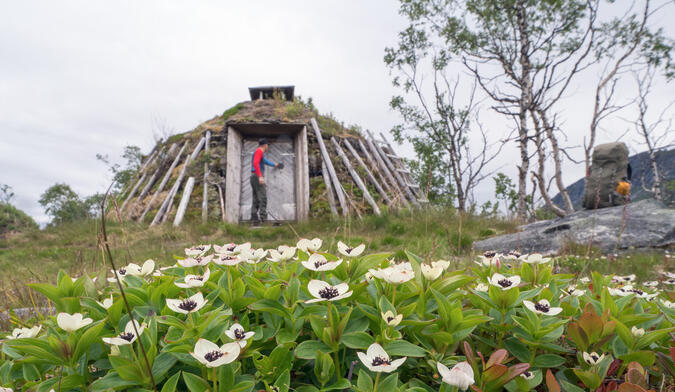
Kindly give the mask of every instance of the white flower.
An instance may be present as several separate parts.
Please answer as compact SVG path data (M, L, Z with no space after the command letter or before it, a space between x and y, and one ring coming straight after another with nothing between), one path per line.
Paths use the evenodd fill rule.
M307 239L303 239L299 240L296 247L306 253L312 253L317 251L321 248L322 242L322 240L318 238L315 238L311 240Z
M506 260L518 261L516 260L522 260L528 256L526 255L520 255L522 254L516 251L512 251L505 255L503 255L503 258Z
M495 252L489 251L483 254L478 256L479 260L473 262L484 267L489 267L493 265L500 267L500 259L503 255Z
M13 389L12 388L0 387L0 392L13 392Z
M562 312L562 307L551 307L549 301L544 299L534 303L530 301L526 300L522 301L526 308L535 313L553 316L558 314Z
M503 290L508 290L519 285L522 279L517 275L512 276L510 277L506 277L496 272L492 277L488 277L488 282L492 285L497 287Z
M450 262L445 260L438 260L431 263L432 267L439 267L443 269L443 270L447 270L449 268L450 264Z
M183 267L187 268L197 266L205 266L211 261L214 256L210 255L208 256L196 256L185 258L187 259L178 260L178 264Z
M646 287L654 287L658 286L659 282L657 281L647 281L649 282L645 282L642 284Z
M522 373L521 372L520 376L527 380L530 380L534 378L534 373L529 371L526 371Z
M137 320L130 321L125 326L125 331L117 336L112 337L108 338L102 338L103 342L109 344L118 346L123 345L129 345L133 343L137 338L136 332L133 325L135 325L139 335L142 334L146 324L139 325Z
M97 305L98 304L105 309L109 309L112 306L113 302L113 296L111 293L109 298L105 298L102 302L96 301Z
M5 336L9 339L32 338L36 337L41 329L41 325L38 325L31 328L17 328L13 329L12 334Z
M142 267L137 265L138 264L131 263L126 267L127 275L136 276L141 276L141 277L149 275L154 271L155 266L155 262L151 259L144 262Z
M369 269L369 272L376 278L384 280L389 283L397 284L404 283L414 278L414 272L411 267L409 263L400 263L391 265L383 269Z
M632 282L635 280L636 276L635 274L631 274L631 275L622 276L618 275L613 276L612 278L612 282L619 283L623 283Z
M235 256L236 255L243 253L248 252L251 250L251 243L249 242L245 242L247 243L240 244L236 246L232 252Z
M675 278L670 278L668 279L663 282L664 284L675 285Z
M238 264L242 261L238 257L233 254L230 254L218 253L213 260L214 264L220 265L233 266Z
M468 362L464 361L457 364L451 369L439 362L437 364L437 369L442 378L442 381L452 386L455 386L462 390L466 390L467 388L475 383L473 370L471 366Z
M239 257L247 263L250 264L256 264L262 260L267 254L267 250L260 248L258 249L251 249L247 251L239 253Z
M241 347L236 343L227 343L219 347L214 343L204 339L200 338L195 345L194 352L189 352L193 357L208 368L218 367L232 362L236 360L240 353Z
M638 328L635 326L634 325L631 329L631 333L636 337L640 337L644 335L645 334L645 330L642 328Z
M365 249L365 244L361 244L356 247L352 248L340 241L338 241L337 248L339 252L345 256L350 257L356 257L360 255Z
M397 326L402 320L403 316L402 314L397 315L389 309L386 313L381 313L381 315L386 324L393 327Z
M70 314L62 312L57 315L57 323L60 328L68 332L73 332L79 329L92 323L94 321L90 318L83 318L83 315L80 313Z
M226 244L222 246L214 245L213 246L214 250L216 254L233 254L235 247L236 249L236 244L232 243L228 244Z
M324 271L333 270L339 266L342 262L342 258L335 261L329 262L326 257L318 253L314 253L310 255L308 260L301 262L304 267L311 270L316 271Z
M267 259L273 262L284 262L292 259L296 252L296 248L294 247L283 246L283 248L280 246L278 250L274 249L269 250L270 257Z
M667 308L671 309L675 309L675 302L673 302L666 300L661 300L662 304Z
M349 291L349 287L347 283L343 283L333 286L326 282L319 280L311 280L308 284L308 291L315 298L305 301L305 303L312 303L326 300L330 301L334 301L349 297L351 296L353 292Z
M239 323L234 323L225 333L226 335L240 345L241 349L247 346L247 340L254 336L255 333L251 331L247 332L244 329Z
M186 314L199 311L207 302L203 297L202 293L198 291L198 293L186 299L166 299L166 303L167 307L172 310L179 313Z
M586 277L583 277L578 280L583 284L587 284L590 283L590 278Z
M489 286L483 283L479 283L474 289L477 291L482 292L486 292L489 290Z
M546 258L541 255L542 254L536 253L532 253L534 254L530 254L525 258L523 258L523 261L530 264L542 264L550 262L551 260L550 258Z
M635 294L639 298L650 300L656 297L658 293L651 294L638 289L633 288L632 285L627 285L617 288L608 288L609 293L614 296L619 296L623 297L631 294Z
M195 275L189 274L184 277L184 282L175 282L175 285L179 287L184 288L202 287L209 278L210 276L210 269L206 268L204 275Z
M431 281L437 279L442 274L443 270L441 267L432 267L427 264L423 263L420 266L422 274L426 279Z
M185 248L185 254L190 257L199 256L203 256L211 247L211 245L200 245L189 248Z
M118 270L111 270L115 276L116 275L120 280L121 282L127 274L127 272L126 267L123 267ZM113 277L106 279L110 282L113 283L117 281L117 280L114 275Z
M675 273L666 271L662 272L660 272L668 278L673 279L675 279Z
M373 343L368 348L366 353L361 352L357 352L357 354L362 363L370 370L374 372L380 372L391 373L404 363L407 357L403 357L392 361L383 348L377 343Z
M595 352L587 353L588 352L583 352L582 356L583 356L584 361L588 364L592 366L598 363L604 359L605 355L606 354L599 355Z
M586 291L577 289L575 285L571 285L566 288L566 289L562 290L561 289L562 293L559 298L563 298L566 295L570 296L579 297L584 295Z

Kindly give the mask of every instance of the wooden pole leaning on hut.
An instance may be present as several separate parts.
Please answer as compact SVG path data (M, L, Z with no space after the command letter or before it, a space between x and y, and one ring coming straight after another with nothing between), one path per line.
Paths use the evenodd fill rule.
M185 149L189 143L185 142L182 147L179 151L171 165L168 169L156 191L155 191L150 200L147 204L143 212L139 218L139 221L142 221L150 209L153 203L158 196L163 190L171 176L181 157Z
M314 128L315 133L320 149L323 159L330 175L331 180L334 186L343 215L347 216L349 212L349 208L346 202L344 194L341 192L340 183L329 155L323 140L321 131L315 119L313 117L311 120L312 127Z
M392 174L398 183L399 187L403 190L411 202L416 205L419 205L417 199L409 187L400 174L396 169L385 152L382 149L376 142L376 140L370 131L368 131L371 138L376 149L389 170Z
M413 179L411 173L406 166L404 161L395 152L395 151L385 136L381 131L380 135L382 139L392 154L388 154L398 165L396 168L397 171L404 174L402 176L407 185L415 196L419 199L421 193L420 190L419 185L415 184Z
M167 220L169 215L173 200L179 189L188 167L190 163L198 154L205 142L205 138L202 137L191 155L187 157L179 175L169 193L163 202L150 225L151 227Z
M373 174L377 173L380 179L382 184L386 190L390 194L396 196L396 191L389 183L389 182L378 166L378 164L373 158L370 153L368 149L361 140L362 139L357 139L358 144L360 149L363 153L372 169Z
M203 191L202 208L202 223L206 223L208 216L208 183L207 178L209 174L208 156L204 163ZM207 130L205 137L205 146L204 148L205 154L209 154L209 148L211 136L211 132Z
M332 214L338 216L338 211L335 202L334 192L331 183L329 176L327 172L326 165L322 158L322 176L326 187L327 197Z
M161 171L162 167L165 163L173 154L177 147L176 143L173 143L166 154L162 161L158 163L157 167L150 179L148 181L143 189L139 195L137 199L137 203L141 201L146 196L156 180L159 175L160 170Z
M376 179L373 174L361 158L356 150L353 148L348 139L341 139L345 145L350 152L355 158L359 164L361 168L365 171L367 176L369 180L373 185L386 203L390 205L391 200L379 183Z
M194 177L189 177L186 183L182 197L177 210L175 218L173 224L174 227L178 227L182 221L184 217L189 201L191 193L194 187L195 179Z
M371 138L367 138L366 142L372 153L372 154L379 166L381 173L384 173L385 176L394 190L394 193L398 198L406 207L409 206L409 203L405 196L399 188L395 179L385 163L382 159L380 155L376 146Z
M147 176L147 172L145 171L150 165L157 157L159 151L156 146L148 159L141 167L139 170L139 174L141 174L141 177L135 184L120 207L120 213L122 213L125 208L127 204L134 196L139 187L145 180Z
M348 158L340 146L336 139L332 136L331 140L338 154L341 158L345 166L349 172L353 179L356 184L363 193L365 200L370 204L373 209L374 213L379 216L381 213L379 207L375 201L370 194L366 186L358 174L353 168Z

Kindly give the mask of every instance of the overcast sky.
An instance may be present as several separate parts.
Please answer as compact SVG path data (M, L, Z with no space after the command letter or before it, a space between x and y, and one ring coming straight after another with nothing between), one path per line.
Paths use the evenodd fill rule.
M96 152L118 157L125 145L139 145L145 154L154 146L153 127L157 120L177 132L186 131L248 97L248 86L294 84L298 95L311 96L321 112L331 112L343 122L386 133L399 121L387 104L395 91L383 59L384 47L396 44L396 35L407 23L397 12L398 2L386 0L352 1L46 1L23 0L0 3L0 184L10 184L16 193L14 203L41 223L49 221L36 200L48 186L63 181L83 196L103 191L110 181L105 166L96 160ZM590 101L587 93L584 101L568 97L568 135L580 141L589 121L584 121ZM506 173L515 174L514 160L517 155L512 145L500 161ZM566 181L572 183L584 172L581 167L567 164ZM659 86L656 97L661 101L673 100L672 86ZM675 16L671 6L655 18L664 25ZM479 189L478 199L490 198L492 181ZM505 123L488 120L488 127L503 128ZM582 79L573 91L583 93L586 84ZM599 141L612 140L611 132L604 132ZM403 146L401 151L409 156L411 150Z

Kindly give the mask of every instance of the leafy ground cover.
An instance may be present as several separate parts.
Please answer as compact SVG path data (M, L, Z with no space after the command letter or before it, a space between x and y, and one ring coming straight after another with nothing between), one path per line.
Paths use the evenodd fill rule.
M107 281L105 271L95 276L71 277L61 271L55 285L41 282L30 287L49 298L59 315L39 318L36 324L14 330L2 345L0 384L18 390L83 390L298 391L448 391L470 389L477 391L526 391L534 389L556 391L645 391L673 384L675 300L675 274L665 273L653 282L639 281L635 275L606 276L594 271L586 276L553 272L557 261L537 255L487 254L477 258L471 269L453 270L450 262L403 252L404 259L387 252L368 252L357 242L337 243L338 252L326 252L326 245L319 238L273 248L255 248L249 243L187 247L171 266L159 268L152 260L119 268Z

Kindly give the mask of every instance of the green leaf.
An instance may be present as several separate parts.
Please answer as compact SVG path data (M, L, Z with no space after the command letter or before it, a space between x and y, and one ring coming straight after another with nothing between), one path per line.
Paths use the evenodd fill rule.
M626 364L634 361L640 363L642 366L647 368L652 366L655 361L655 356L654 352L650 351L638 351L619 356L618 359L622 360Z
M165 375L173 366L177 362L177 358L169 352L161 352L155 359L152 365L152 373L155 380L161 380Z
M334 383L329 386L324 387L320 390L323 392L324 391L339 390L344 390L350 388L351 386L350 382L346 379L345 378L341 378Z
M357 383L358 390L364 392L370 391L373 391L373 380L365 370L361 369L358 374Z
M598 375L592 372L579 369L573 369L575 374L590 390L594 390L598 388L602 381L604 377L602 378Z
M286 318L290 318L290 315L286 309L277 301L272 300L268 299L261 299L249 305L249 308L252 310L262 312L268 312Z
M290 371L291 370L287 369L275 380L274 385L277 389L280 392L288 392L290 387Z
M365 332L353 332L342 335L340 342L349 348L354 349L367 349L374 341L372 336Z
M314 364L314 373L317 379L323 387L332 377L335 371L335 366L331 356L327 353L318 352Z
M398 382L398 373L395 373L388 376L378 384L377 390L374 392L387 392L396 391L397 384Z
M565 358L558 355L552 354L544 354L542 355L536 356L533 362L532 366L540 368L555 368L560 366L565 363Z
M202 378L194 374L187 372L183 372L183 378L187 387L188 387L189 391L194 392L203 392L209 390L210 386L208 382Z
M106 323L99 321L87 329L82 335L78 341L77 345L72 357L75 360L77 360L88 351L92 344L101 341L101 331Z
M424 349L409 342L404 340L397 340L389 343L384 347L385 351L391 356L423 357L427 354Z
M636 343L636 348L639 349L646 347L655 342L667 336L670 332L675 331L675 327L670 327L672 328L668 328L651 331L648 332L639 338Z
M177 385L181 372L177 372L167 380L161 390L161 392L175 392L176 390Z
M90 386L90 391L107 391L113 389L130 389L126 388L136 385L139 385L139 383L134 381L126 380L122 379L115 371L109 373L105 376L93 382Z
M322 342L313 340L309 340L301 343L297 346L295 350L295 354L298 358L305 359L315 359L318 351L326 353L331 353L333 350Z
M509 337L511 338L506 339L505 344L507 350L521 362L529 362L531 355L530 351L527 346L518 339L514 337Z

